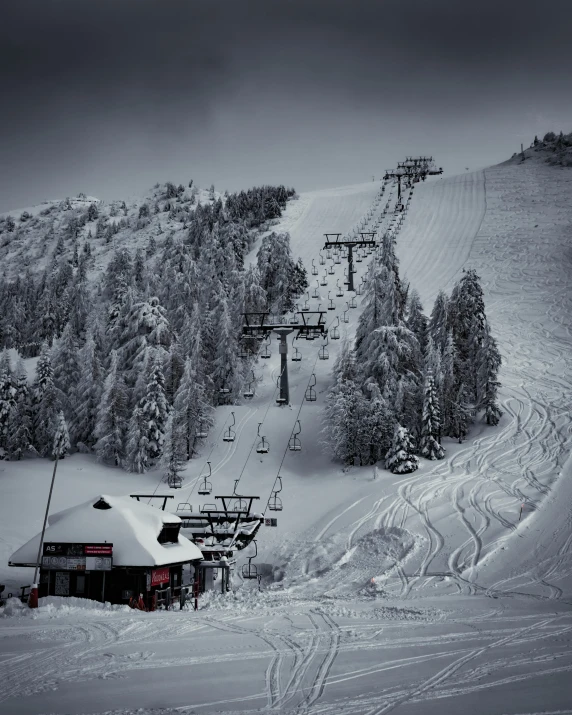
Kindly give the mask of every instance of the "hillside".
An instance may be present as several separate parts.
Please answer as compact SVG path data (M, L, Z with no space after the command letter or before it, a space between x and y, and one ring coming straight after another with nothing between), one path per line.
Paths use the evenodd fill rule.
M445 438L446 458L439 462L424 461L414 474L396 475L375 466L349 467L335 463L322 447L324 394L331 382L331 368L342 341L329 340L329 361L318 360L318 344L301 344L302 362L290 365L291 410L275 405L279 360L274 339L271 359L255 363L256 393L251 402L216 408L215 423L199 457L186 464L183 487L173 501L200 503L195 486L208 458L212 462L215 493L229 493L239 476L241 493L258 494L265 503L280 472L284 507L276 528L265 527L257 539L262 592L236 578L237 591L224 598L206 598L199 613L92 612L46 606L34 621L22 615L0 622L0 635L9 646L0 694L13 713L74 712L155 713L158 702L165 712L243 712L263 708L276 711L379 715L396 709L401 713L568 713L572 587L572 474L570 425L572 296L569 277L572 260L572 173L540 161L512 161L480 171L416 185L403 226L384 207L395 203L395 189L372 183L304 194L288 204L273 230L290 232L293 256L302 256L313 288L312 261L317 265L324 233L374 229L394 232L401 272L419 292L426 314L439 290L450 291L464 268L474 268L481 277L487 311L503 357L500 398L504 415L496 428L477 421L463 445ZM28 575L5 566L9 553L41 527L42 502L50 472L48 461L2 462L0 517L0 580L14 586ZM135 489L167 491L157 468L141 476L98 465L90 455L73 455L60 462L52 510L75 504L96 493L123 494ZM344 268L343 261L310 303L324 307ZM296 420L300 420L302 451L290 453L287 444ZM255 453L259 422L271 446L268 455ZM330 329L344 315L346 299L335 298L336 310L327 316ZM339 330L352 338L361 310L358 306ZM220 439L235 412L237 440L227 444ZM316 377L317 402L303 399L313 372ZM191 692L185 685L190 666L197 684ZM253 263L261 237L243 260ZM367 261L358 266L358 283Z

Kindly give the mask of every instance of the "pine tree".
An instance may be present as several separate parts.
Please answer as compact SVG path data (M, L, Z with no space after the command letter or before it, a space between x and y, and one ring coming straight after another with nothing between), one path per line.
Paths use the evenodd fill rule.
M66 422L63 410L60 410L57 418L57 422L51 454L52 458L64 459L69 452L70 446L69 436Z
M123 462L124 452L124 438L127 422L128 395L123 377L118 370L118 357L116 351L112 351L110 369L104 383L104 387L97 414L97 420L94 435L97 441L94 447L98 460L119 466Z
M446 295L443 291L439 291L434 304L429 322L428 330L436 347L443 353L447 342L448 330L447 326L448 324L447 312L448 300Z
M150 370L146 394L139 403L142 423L141 432L146 442L150 464L159 458L162 452L165 434L166 424L169 412L169 406L166 398L163 371L159 357L155 356L150 362Z
M441 420L438 397L432 373L429 370L425 382L421 434L420 451L421 455L432 460L444 458L444 450L440 444L441 426Z
M137 473L145 473L150 465L148 439L145 433L145 428L141 408L136 406L133 411L128 424L126 443L125 457L122 465L129 471Z
M78 351L78 342L72 326L68 323L63 333L54 346L52 353L53 382L58 395L58 400L64 411L67 423L72 423L76 420L75 409L77 402L75 394L80 377L81 370Z
M418 459L413 452L413 446L411 441L411 437L407 428L397 424L395 429L391 446L387 455L385 465L392 473L403 474L410 473L416 470L419 466Z
M181 474L185 466L185 454L184 441L181 437L181 430L172 411L168 418L165 431L165 435L164 450L161 459L161 465L164 471L165 478L169 486L173 488L181 486Z
M407 318L405 322L407 327L411 330L416 337L420 347L421 353L425 355L428 339L428 322L427 318L423 313L423 309L419 295L416 290L412 290L409 295L407 306Z
M181 449L185 459L191 459L194 453L195 436L200 426L207 428L212 425L210 410L204 398L204 389L198 380L193 358L186 358L183 375L173 402L173 412L174 426L177 436L181 441Z
M500 385L497 379L498 373L501 363L501 357L495 340L491 334L489 326L485 323L484 337L477 356L477 407L484 410L486 423L490 425L497 425L503 413L498 404L497 392Z
M333 454L344 463L349 465L362 464L368 461L371 452L369 436L364 428L369 412L369 405L357 381L355 359L348 343L344 343L334 366L333 375L333 383L326 396L324 438L324 443Z
M393 413L382 396L378 386L374 383L366 383L365 388L370 394L367 416L364 428L368 436L369 448L369 453L368 458L365 463L372 464L384 459L390 447L395 424L395 421Z
M103 389L104 373L93 332L88 335L85 345L79 352L79 359L80 371L77 386L74 391L73 420L70 426L70 437L72 445L78 445L80 449L92 450L96 441L95 432L98 411Z
M10 425L7 448L10 459L20 460L26 453L32 451L32 432L30 399L28 387L27 373L22 357L18 362L15 374L16 375L15 396L15 407L12 411Z
M451 422L449 435L457 439L461 444L467 436L468 432L468 427L471 420L471 409L467 401L464 384L461 383L456 394L454 399L451 404Z
M10 436L10 431L12 424L13 416L13 412L16 406L16 390L13 383L13 377L8 352L4 349L0 363L0 454L2 458L7 454L9 448Z

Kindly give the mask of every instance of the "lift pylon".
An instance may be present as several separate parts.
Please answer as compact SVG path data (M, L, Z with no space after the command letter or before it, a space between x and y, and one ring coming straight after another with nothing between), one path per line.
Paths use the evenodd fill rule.
M338 233L328 233L324 234L326 240L323 248L328 250L334 247L338 248L343 247L347 248L347 258L348 262L347 281L348 290L353 291L354 287L353 276L356 271L353 265L353 249L356 247L365 247L370 246L375 247L378 243L374 240L375 232L360 232L361 240L356 238L351 240L340 240L342 234ZM371 238L366 238L366 236L371 236Z

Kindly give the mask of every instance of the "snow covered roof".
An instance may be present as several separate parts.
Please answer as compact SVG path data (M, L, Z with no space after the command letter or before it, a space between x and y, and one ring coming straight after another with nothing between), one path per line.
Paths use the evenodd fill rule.
M176 515L139 502L127 496L116 496L100 495L78 505L49 516L44 542L73 543L113 543L113 566L158 566L201 559L202 555L198 547L185 537L179 534L177 543L159 543L157 539L165 524L179 524L182 520ZM38 534L12 554L9 561L10 565L35 565L40 539Z

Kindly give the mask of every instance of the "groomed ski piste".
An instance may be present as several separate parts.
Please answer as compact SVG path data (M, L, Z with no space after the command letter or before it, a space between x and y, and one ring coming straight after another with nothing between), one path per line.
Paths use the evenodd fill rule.
M322 412L333 363L342 340L328 340L329 360L318 360L319 342L295 341L303 361L289 364L291 407L276 405L280 358L275 337L271 341L272 357L255 364L256 390L252 401L219 408L200 457L189 463L174 501L198 506L211 498L197 496L199 474L211 460L214 494L230 494L239 476L238 494L259 494L263 512L279 473L283 487L277 528L262 526L257 538L260 584L235 577L233 593L204 595L198 611L144 613L73 599L42 599L36 613L11 604L0 619L0 711L16 715L102 713L318 713L322 715L441 714L563 715L572 713L572 480L570 403L572 395L572 206L572 174L531 157L522 164L515 159L485 170L416 184L403 222L393 214L397 188L377 182L307 193L290 202L276 230L290 231L293 257L302 256L310 278L309 309L327 308L329 290L337 309L327 312L327 324L351 339L362 307L348 308L349 294L335 298L336 282L344 283L345 259L318 285L332 262L318 263L325 232L394 231L401 273L420 294L427 315L440 288L448 293L465 268L474 268L482 279L487 315L503 357L500 397L504 414L497 428L476 422L464 444L445 439L446 459L434 463L421 458L418 472L397 476L380 467L341 467L324 454ZM7 569L9 554L40 530L51 471L48 461L1 462L0 579L10 591L32 579L27 569ZM101 493L168 492L157 471L138 476L103 467L85 455L75 455L59 463L52 513ZM288 439L300 419L302 450L288 451ZM258 423L270 446L268 454L256 453ZM236 418L236 441L222 441L233 410ZM315 373L316 402L303 399ZM358 286L370 257L356 264ZM250 547L239 553L239 567L250 554ZM317 278L319 298L311 298ZM320 275L310 275L313 260Z

